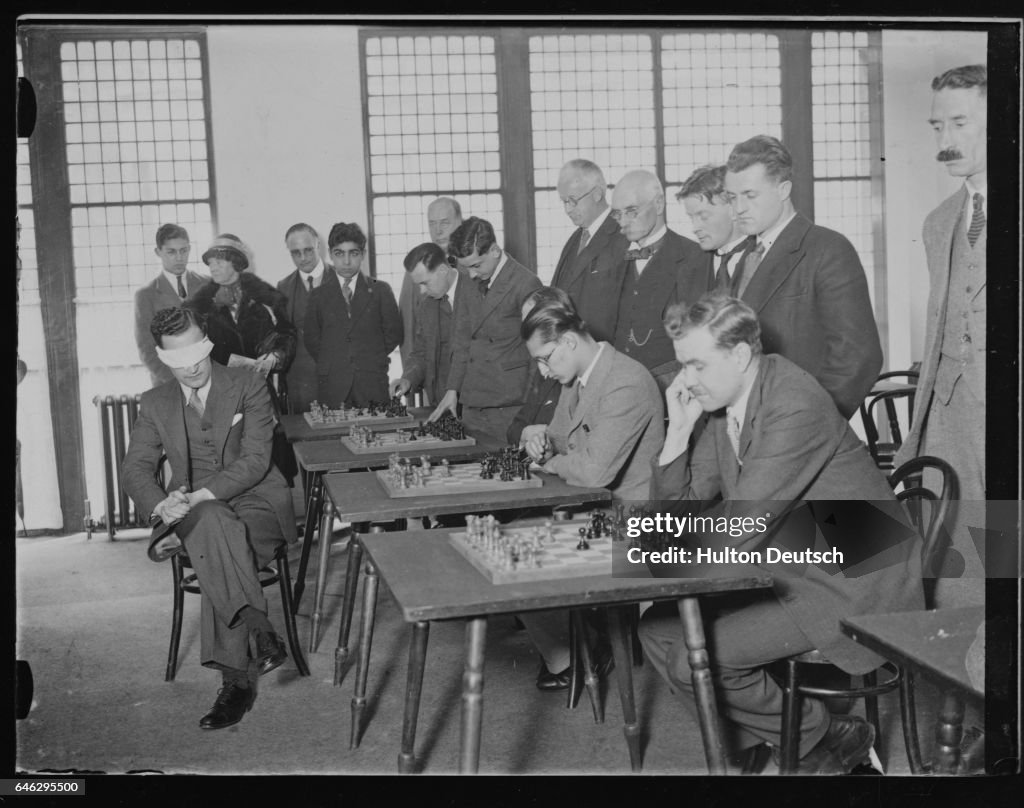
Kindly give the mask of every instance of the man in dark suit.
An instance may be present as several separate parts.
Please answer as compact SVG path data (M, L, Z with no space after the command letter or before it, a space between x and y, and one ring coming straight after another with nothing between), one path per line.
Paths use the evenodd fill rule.
M388 356L402 341L404 328L392 291L387 283L362 275L360 268L365 255L366 237L357 224L337 223L332 227L328 239L329 252L333 263L333 270L325 273L324 282L312 294L306 313L304 341L307 349L316 362L318 381L317 401L330 408L367 406L372 402L388 401Z
M320 287L325 276L325 266L321 253L321 243L317 231L307 223L296 223L286 231L285 243L296 269L277 284L277 288L287 299L287 319L296 326L297 336L295 356L288 370L286 378L290 413L300 413L308 411L310 403L317 398L317 384L316 363L304 345L305 316L309 300L314 290Z
M624 256L626 266L613 345L616 349L641 362L652 374L663 391L670 384L678 369L671 344L662 325L663 314L672 303L695 301L710 289L706 260L698 244L668 229L665 222L665 197L660 181L649 171L636 170L623 175L613 192L611 216L620 226L622 233L631 244Z
M709 165L698 167L685 181L676 196L677 200L682 202L691 223L700 248L705 251L708 260L707 269L712 287L729 292L736 271L753 241L738 228L735 217L724 189L725 165Z
M212 345L192 311L173 307L159 311L150 324L159 358L171 369L172 380L143 394L139 413L121 469L122 484L141 514L148 514L156 525L154 537L165 536L151 553L155 560L164 560L184 545L201 587L201 664L222 671L223 685L212 708L199 722L202 729L220 729L239 722L255 701L255 677L273 670L287 659L286 649L267 618L267 605L255 570L271 561L280 545L297 537L289 487L271 461L274 416L265 379L244 368L230 368L211 362ZM172 470L166 493L154 480L164 455ZM250 660L250 639L254 641L255 653Z
M446 253L436 244L428 242L417 246L406 255L404 262L407 276L423 299L417 304L414 317L416 332L412 350L405 364L402 377L391 382L390 390L392 397L423 389L429 404L435 404L443 399L451 367L454 344L452 324L455 298L466 293L466 286L457 269L448 265Z
M743 262L732 285L732 293L750 305L759 317L766 352L780 354L810 373L830 393L843 417L850 418L875 383L884 359L863 268L854 246L842 234L816 225L796 211L790 196L792 188L792 158L783 144L771 136L759 135L735 146L728 159L725 187L741 232L756 237L757 244Z
M779 746L783 691L763 666L778 659L816 649L849 674L863 674L876 668L883 660L840 633L839 620L848 616L922 608L919 541L885 479L824 390L810 375L779 355L762 354L759 323L749 305L716 292L689 308L671 308L665 321L683 369L667 390L669 421L664 446L654 462L651 494L654 507L728 519L728 532L694 531L686 539L688 548L761 552L760 564L775 577L772 591L731 596L706 620L714 655L713 677L729 723L733 752L765 742ZM830 715L822 701L807 698L800 719L800 772L845 773L867 755L875 734L864 719ZM690 670L677 616L655 607L644 615L640 631L643 646L659 671L677 690L692 696ZM821 534L843 555L817 558L796 555L822 549ZM705 412L711 417L692 450L688 451L693 427ZM771 562L770 549L794 552L790 560ZM678 574L682 570L654 569L656 573Z
M610 210L606 200L607 185L602 170L590 160L574 159L564 165L559 174L557 192L567 215L577 228L566 242L555 270L551 285L567 292L580 315L596 339L610 342L614 337L618 315L619 301L626 265L624 256L628 241L619 231L618 224L609 216ZM507 439L512 445L523 440L523 427L550 423L562 387L551 379L535 375L524 405L508 430Z
M542 286L536 275L513 259L497 245L493 228L487 220L471 217L452 233L447 254L460 271L467 273L472 285L457 303L454 313L455 347L446 393L429 419L436 420L447 410L455 414L458 404L462 404L462 420L469 431L503 441L509 426L522 405L528 388L530 358L520 334L522 304L530 292Z
M155 253L162 263L162 270L154 280L136 291L134 301L134 332L140 358L149 372L152 384L156 386L173 379L171 372L157 357L154 343L149 327L155 313L161 309L177 305L207 283L208 279L187 268L191 245L188 232L177 224L164 224L157 230Z
M463 220L461 207L457 201L449 197L441 197L431 202L427 208L428 230L431 241L446 252L451 233L461 225ZM404 333L404 338L400 348L400 354L404 368L414 347L415 323L415 310L423 300L410 276L405 274L399 296L399 307L402 317Z

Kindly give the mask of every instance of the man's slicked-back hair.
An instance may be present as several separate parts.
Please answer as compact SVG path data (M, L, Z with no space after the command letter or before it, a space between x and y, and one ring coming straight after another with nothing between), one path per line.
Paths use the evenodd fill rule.
M523 302L522 306L531 309L538 305L550 302L556 302L563 303L567 301L571 303L571 299L566 292L558 287L550 286L542 286L529 293Z
M446 264L446 255L444 250L433 242L425 242L413 248L405 257L403 261L406 272L412 272L418 264L422 263L428 271L435 271L439 265Z
M555 341L568 331L589 335L589 331L568 295L562 290L555 287L549 287L541 291L548 293L542 297L538 296L538 301L525 318L521 326L521 337L525 342L537 334L544 343Z
M366 248L367 239L359 224L340 222L333 225L330 231L328 239L328 248L331 249L335 246L347 242L351 242L356 244L358 248L362 251Z
M193 325L197 326L205 336L206 326L205 321L201 314L187 306L179 307L175 306L162 309L156 312L150 324L150 331L157 346L163 348L162 338L166 335L177 335L185 332Z
M735 146L729 156L726 166L728 172L740 172L759 162L764 166L766 174L774 179L776 183L793 180L793 163L791 155L781 141L769 135L757 135Z
M674 340L682 339L692 329L707 326L716 342L717 347L723 350L730 350L741 342L750 345L752 356L759 356L762 351L760 324L753 309L746 303L721 291L715 291L706 294L692 305L684 303L674 304L667 309L663 321L668 336Z
M285 235L285 241L287 242L291 235L298 232L306 232L314 238L319 240L320 237L318 232L310 225L303 222L295 224L288 228Z
M676 196L677 200L681 201L690 196L696 196L704 198L709 202L714 202L722 199L725 192L724 182L726 171L726 165L719 165L707 164L696 169L684 182Z
M160 226L156 233L156 246L159 250L167 241L174 239L183 239L190 242L189 234L186 229L177 224L169 223L165 223Z
M451 233L448 246L448 255L454 258L466 258L487 253L496 242L496 237L492 226L487 220L474 216L467 219L455 230Z
M980 64L956 67L948 70L933 79L931 87L934 92L945 89L964 89L977 87L983 96L987 96L987 66Z
M605 193L607 189L607 183L602 170L597 164L590 160L583 158L575 158L570 160L562 167L561 172L570 171L576 171L584 182L601 189L602 193Z

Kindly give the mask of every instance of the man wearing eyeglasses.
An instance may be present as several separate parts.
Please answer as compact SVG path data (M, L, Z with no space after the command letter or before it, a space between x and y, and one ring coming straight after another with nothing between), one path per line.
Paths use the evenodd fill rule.
M619 225L622 233L630 243L625 255L625 276L619 301L618 318L613 343L614 347L646 366L664 393L679 369L671 343L661 323L666 309L674 303L695 301L710 289L705 257L698 244L666 228L665 197L661 183L653 173L636 169L623 176L613 191L611 216Z
M662 395L645 366L614 349L608 342L595 340L565 292L553 288L527 313L520 331L530 355L537 363L540 375L564 386L551 425L541 425L526 443L529 457L571 485L609 488L615 502L628 505L648 500L653 458L659 453L664 437ZM545 661L537 677L537 689L547 692L567 689L570 678L568 622L564 611L549 611L519 616ZM610 657L604 648L598 648L596 664L599 676L610 670Z
M509 426L523 404L529 384L530 358L519 332L522 305L528 295L542 285L536 275L503 251L497 243L492 225L486 220L472 216L451 234L448 247L449 263L467 274L472 284L468 293L457 298L454 313L454 352L445 395L428 420L435 421L447 410L458 416L457 407L461 402L463 423L470 433L504 441Z
M568 293L581 317L596 339L609 341L613 338L618 314L619 298L626 266L623 256L628 243L611 217L606 197L607 186L602 170L590 160L573 159L561 168L557 184L557 191L565 212L576 228L564 246L554 273L551 285ZM549 423L559 398L560 385L552 379L543 379L538 376L532 385L523 408L510 427L507 437L510 444L525 443L524 427Z

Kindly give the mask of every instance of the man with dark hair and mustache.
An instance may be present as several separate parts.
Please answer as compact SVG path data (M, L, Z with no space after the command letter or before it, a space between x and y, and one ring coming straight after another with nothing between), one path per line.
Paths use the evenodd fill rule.
M986 362L987 70L983 64L952 68L934 79L931 123L939 150L936 157L952 176L965 178L964 185L929 214L922 229L930 281L925 350L918 386L913 426L896 457L897 465L920 455L935 455L951 463L958 476L962 503L979 502L985 499L985 406ZM966 523L979 528L977 507L958 507L952 528L952 551L946 554L948 567L936 582L935 600L938 607L976 605L984 602L984 572Z

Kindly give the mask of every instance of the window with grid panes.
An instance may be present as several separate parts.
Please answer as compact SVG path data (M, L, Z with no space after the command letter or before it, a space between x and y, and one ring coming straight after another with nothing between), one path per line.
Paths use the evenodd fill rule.
M858 252L867 275L873 301L876 238L875 217L882 218L873 195L872 97L878 91L871 86L870 68L879 58L866 32L830 31L812 33L811 41L815 219L817 223L840 232L850 240Z
M397 298L404 278L403 258L415 245L428 241L427 206L439 196L452 197L460 204L464 217L479 216L493 224L499 243L503 243L503 207L500 168L497 77L494 37L483 34L418 36L369 36L363 39L373 241L374 253L370 258L377 278L389 282Z

